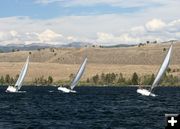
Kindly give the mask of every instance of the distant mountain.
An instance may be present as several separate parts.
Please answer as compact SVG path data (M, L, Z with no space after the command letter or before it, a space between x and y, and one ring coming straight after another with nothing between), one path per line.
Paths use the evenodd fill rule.
M69 48L67 47L79 48L87 46L92 45L91 43L81 42L72 42L72 43L61 45L55 45L44 43L34 43L26 45L24 44L12 44L4 45L0 45L0 52L9 52L23 50L23 51L34 50L45 48Z
M20 44L9 44L5 46L0 46L0 52L8 52L17 51L24 50L22 51L35 50L44 48L48 48L52 46L45 44L41 45L43 44L35 44L37 43L28 45Z
M61 47L68 47L79 48L87 46L91 46L92 44L93 43L81 42L74 42L70 43L66 45L61 45Z
M0 52L5 52L20 51L30 51L39 49L48 48L79 48L87 46L97 46L92 44L94 43L82 42L73 42L71 43L58 45L54 45L46 43L34 43L26 45L24 44L12 44L4 45L0 45ZM118 44L116 45L112 45L106 46L102 45L98 47L105 48L112 48L127 47L137 46L138 45L122 44ZM164 43L169 43L173 41L167 41L168 42L161 42ZM174 42L178 42L176 41L174 41Z
M101 46L101 48L111 48L124 47L129 47L136 46L138 45L134 45L122 44L116 44L118 45L113 45L105 46Z

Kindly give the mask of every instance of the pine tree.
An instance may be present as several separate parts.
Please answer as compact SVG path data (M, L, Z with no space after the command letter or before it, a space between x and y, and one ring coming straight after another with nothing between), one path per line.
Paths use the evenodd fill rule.
M52 76L49 76L48 79L48 84L52 84L53 83L53 79Z
M112 83L116 80L116 76L115 73L112 73L110 74L111 78L111 83Z
M105 75L106 74L102 73L100 79L102 84L105 83Z
M5 79L5 83L9 84L10 82L10 78L9 74L6 74Z
M138 80L139 80L138 76L136 72L134 72L132 76L131 82L132 80L132 85L138 85Z
M97 84L99 81L99 75L97 73L95 76L94 75L92 79L95 84Z
M12 77L10 77L10 82L8 83L13 84L14 82L14 78Z
M122 73L119 74L119 78L117 82L117 83L122 84L124 84L126 80L124 79L126 78L124 78Z
M15 77L15 80L13 81L17 81L19 77L19 75L18 73Z
M86 81L88 83L90 83L90 79L88 77Z
M1 85L3 85L5 81L3 76L1 76L0 81Z
M75 75L71 73L69 76L70 82L74 77Z
M149 82L148 85L152 85L153 82L155 78L154 74L152 74Z

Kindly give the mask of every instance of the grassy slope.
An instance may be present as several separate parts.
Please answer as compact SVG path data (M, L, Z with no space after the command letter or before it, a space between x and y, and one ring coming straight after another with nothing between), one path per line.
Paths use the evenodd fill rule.
M26 81L32 81L35 77L39 77L43 75L46 77L52 75L55 81L60 80L68 80L71 73L75 73L78 69L79 66L83 59L83 57L87 49L88 61L88 66L85 75L83 76L83 80L96 74L97 73L102 73L102 72L106 73L111 72L118 73L122 73L126 76L130 76L134 71L142 75L147 74L156 73L167 51L163 51L163 47L168 49L169 44L152 44L147 46L139 47L117 48L87 48L89 49L82 48L80 49L70 48L54 49L54 52L50 51L50 49L46 49L38 51L32 51L30 59L31 63L30 64L29 72L26 78ZM26 58L30 51L19 51L21 52L5 53L0 53L0 75L11 74L9 75L15 76L20 71L23 64ZM174 44L172 59L170 68L180 68L180 43ZM176 72L172 74L180 75L180 73Z

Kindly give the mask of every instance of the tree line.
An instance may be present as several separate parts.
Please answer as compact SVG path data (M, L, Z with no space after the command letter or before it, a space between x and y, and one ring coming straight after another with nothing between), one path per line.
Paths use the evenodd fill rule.
M14 85L16 82L19 76L18 74L14 77L12 77L8 74L4 75L6 76L1 76L0 79L0 85ZM33 79L32 83L33 81L33 84L37 85L40 84L45 85L49 85L53 83L53 77L52 76L48 76L46 79L44 76L43 76Z
M87 78L86 82L87 84L100 85L118 85L122 86L129 85L152 85L153 82L155 78L155 75L153 74L149 74L141 76L135 72L129 77L124 77L122 73L117 74L115 73L101 73L100 75L98 74L95 75L90 78ZM180 77L172 75L167 72L166 72L162 79L161 78L160 85L167 86L176 86L180 85Z
M111 73L105 73L97 74L89 78L88 77L86 81L81 81L80 83L84 85L115 85L119 86L132 85L152 85L153 82L155 78L155 74L139 75L138 73L134 72L131 76L127 77L123 77L125 76L121 73L117 74L118 73ZM64 81L60 80L56 82L54 82L54 80L52 76L45 77L43 76L37 77L32 80L31 84L38 85L44 85L59 84L63 83L64 84L65 82L69 84L73 79L75 75L74 74L70 74L69 76L69 80L68 81ZM175 71L179 71L179 69L172 69L168 68L167 71L161 80L160 85L171 86L171 85L176 86L180 85L180 77L176 76L170 73L172 73ZM8 74L4 75L6 76L1 76L0 79L0 84L3 85L11 85L15 84L19 76L19 75L14 76L16 77L12 77Z
M17 80L19 76L18 74L14 77L12 77L8 74L4 75L6 76L1 76L0 79L0 84L2 85L6 85L6 84L10 85L15 83Z
M46 78L43 76L36 78L33 80L33 84L37 85L41 84L39 85L49 85L53 83L53 77L51 76L49 76Z

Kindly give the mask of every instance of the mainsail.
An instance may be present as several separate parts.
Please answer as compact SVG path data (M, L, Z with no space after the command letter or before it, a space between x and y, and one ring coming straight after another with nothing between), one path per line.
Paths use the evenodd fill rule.
M15 88L16 86L18 90L21 88L22 84L28 69L29 61L29 55L26 60L26 62L23 67L20 74L18 79L15 85Z
M153 89L153 88L157 86L163 75L168 67L169 64L172 51L172 45L171 45L167 54L162 65L161 66L159 71L154 81L150 90L151 93Z
M84 60L84 61L81 65L79 70L76 75L70 86L71 90L77 85L79 81L85 70L86 65L87 61L87 56Z

